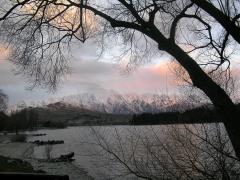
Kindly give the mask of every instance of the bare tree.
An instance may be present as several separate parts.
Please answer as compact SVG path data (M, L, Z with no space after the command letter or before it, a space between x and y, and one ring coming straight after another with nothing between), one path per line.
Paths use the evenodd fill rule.
M114 131L109 131L93 128L91 129L92 133L96 138L96 144L106 153L105 157L108 163L107 167L114 165L117 165L119 174L114 174L116 176L132 174L138 177L146 179L198 179L238 179L240 175L240 163L238 159L235 155L227 134L224 128L223 124L201 124L196 125L176 125L165 127L149 127L143 130L141 127L131 127L123 132L119 129L115 129Z
M238 10L237 9L239 8L238 1L232 0L220 0L214 3L210 1L204 0L190 0L205 11L219 22L234 39L239 43L240 43L240 34L239 21L240 15ZM217 3L218 7L215 6Z
M130 57L130 62L135 63L139 61L145 61L152 56L148 53L154 47L161 52L165 52L173 57L187 72L193 85L201 90L207 95L218 111L223 121L231 140L237 155L240 159L240 126L238 120L239 112L229 96L223 89L220 84L216 83L209 75L222 68L224 72L228 71L230 67L231 58L234 48L234 43L231 39L230 33L234 38L232 31L227 28L221 20L225 20L235 27L238 27L238 8L233 9L234 13L224 13L224 18L219 19L213 14L206 14L207 9L202 10L199 1L179 0L162 1L162 0L143 1L135 0L121 0L115 1L97 2L89 0L16 0L7 2L1 9L1 32L4 38L1 40L9 43L13 51L11 60L18 66L21 73L34 78L35 85L51 85L54 89L56 84L60 81L59 76L68 72L68 62L64 57L66 47L72 42L76 42L76 40L83 42L101 32L103 33L103 38L108 37L117 36L126 47L121 56ZM221 3L224 7L218 10L222 12L226 9L230 12L233 7L239 7L239 1L233 0L234 6L228 7L228 3ZM232 22L234 14L236 21Z

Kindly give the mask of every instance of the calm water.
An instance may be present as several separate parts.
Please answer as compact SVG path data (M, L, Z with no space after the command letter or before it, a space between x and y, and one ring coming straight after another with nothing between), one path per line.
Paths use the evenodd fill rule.
M115 177L126 173L124 168L117 162L109 157L109 154L104 151L99 145L99 143L104 145L108 144L115 148L113 152L119 152L121 156L121 155L129 150L125 147L130 147L130 143L132 144L134 140L136 135L141 134L145 134L150 132L154 129L157 133L161 134L164 130L163 126L106 126L92 127L83 126L79 127L69 127L65 129L45 129L34 131L34 133L46 133L46 136L34 137L30 137L27 141L42 140L64 140L65 144L53 145L51 148L51 157L57 157L62 154L65 154L71 152L75 153L74 159L75 158L74 164L81 167L86 171L92 176L97 179L104 179L114 177L117 179L125 179L128 177L131 179L135 178L131 176L120 177L117 178ZM35 147L33 157L42 159L46 158L46 146L38 146L40 147ZM119 150L119 144L121 144L122 148L120 153Z
M173 133L170 127L173 126L163 125L161 126L101 126L89 127L85 126L77 127L69 127L65 129L46 129L34 131L34 133L46 133L46 136L34 137L30 137L27 141L40 140L64 140L65 144L54 145L50 147L51 151L51 157L57 157L62 154L66 154L70 152L75 152L75 159L74 164L84 169L90 175L96 179L108 179L112 178L117 179L138 179L131 175L126 175L127 173L126 168L114 158L114 154L127 161L131 155L129 152L135 152L134 154L136 163L140 162L146 155L143 146L154 146L159 147L159 142L168 140L169 133ZM45 146L38 146L40 147L35 147L33 157L36 158L46 158L46 152L48 148ZM116 154L107 153L106 150ZM177 125L177 127L181 127L183 125Z

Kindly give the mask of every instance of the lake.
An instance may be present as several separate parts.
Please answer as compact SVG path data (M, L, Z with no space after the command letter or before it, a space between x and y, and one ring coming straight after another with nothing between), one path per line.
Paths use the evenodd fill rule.
M75 152L75 157L74 155L75 160L73 163L82 168L86 171L92 176L97 179L103 179L115 177L126 173L128 172L124 172L125 167L121 169L120 165L116 162L110 162L108 155L101 149L97 143L98 141L96 136L101 135L107 142L103 143L108 143L112 145L116 148L122 142L122 148L130 147L129 143L133 143L134 138L133 135L144 134L148 133L154 129L154 130L159 133L168 126L96 126L92 127L84 126L77 127L70 127L63 129L42 129L33 132L36 133L45 133L46 136L29 137L28 141L41 140L47 141L48 140L64 140L65 144L54 145L52 146L51 157L57 157L62 154L66 154L70 152ZM36 158L42 159L46 158L46 146L35 146L33 157ZM116 179L125 179L128 177L119 177ZM131 179L134 179L131 175Z
M139 179L135 176L129 174L129 168L137 171L155 174L156 176L163 176L159 174L156 174L163 170L163 164L172 163L167 157L170 153L176 155L183 154L182 149L180 148L175 148L175 146L186 146L180 144L192 140L192 138L187 131L191 130L192 134L206 132L206 130L213 135L219 131L213 130L217 127L221 130L221 134L223 135L224 129L222 124L214 125L216 124L202 125L195 124L197 125L167 125L145 126L96 126L90 127L86 126L74 127L70 127L63 129L42 129L33 132L36 133L46 133L47 136L29 137L28 141L41 140L64 140L64 144L50 146L51 154L50 152L51 157L57 157L62 154L66 154L71 152L75 153L73 164L85 170L88 174L96 179ZM49 146L36 146L33 154L33 158L44 159L49 151ZM155 162L162 163L159 170ZM201 140L195 138L194 141L197 145ZM174 145L167 146L173 142L172 138L176 138L174 144ZM179 138L184 138L184 141Z

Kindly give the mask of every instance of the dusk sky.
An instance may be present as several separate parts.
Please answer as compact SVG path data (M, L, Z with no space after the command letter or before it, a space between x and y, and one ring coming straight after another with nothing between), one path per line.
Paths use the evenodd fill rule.
M0 58L0 87L9 97L9 106L24 102L28 104L32 102L47 101L50 99L58 99L65 96L86 93L96 94L101 93L107 94L106 93L113 90L121 94L132 93L142 94L149 93L167 93L177 93L176 77L171 69L170 57L164 56L157 56L153 57L152 61L148 63L139 66L134 70L127 74L126 64L122 61L116 63L112 58L112 54L106 53L99 60L96 55L97 48L92 42L84 44L80 44L72 49L71 55L69 58L71 59L70 63L71 73L64 77L62 82L60 83L56 92L51 92L47 89L39 88L35 88L32 90L28 90L29 85L28 80L21 75L15 75L14 70L15 66L7 60L7 56L5 51L2 51ZM238 62L238 56L236 56L234 62L234 69L233 71L235 76L239 76L240 66ZM115 47L114 51L116 51Z
M14 75L14 65L7 60L7 53L0 52L0 87L9 97L9 104L13 105L24 101L28 103L32 101L39 101L46 100L50 98L59 98L65 96L84 93L90 93L95 94L103 92L107 92L113 90L119 93L136 93L140 94L151 93L165 93L177 92L177 87L174 74L170 69L170 56L161 56L157 55L153 57L151 62L139 66L134 70L129 73L126 72L126 63L122 62L115 62L108 53L117 54L121 50L115 47L113 48L108 48L104 55L99 59L97 58L96 53L98 51L96 45L91 41L86 42L88 43L76 45L72 48L69 65L71 69L71 74L68 74L59 85L56 92L49 92L48 89L36 88L32 90L27 89L29 86L28 79L23 78L23 75ZM239 56L235 56L233 61L234 67L233 71L235 76L239 76L240 67ZM114 46L110 40L108 44Z
M0 58L0 87L9 97L9 104L13 105L24 101L28 103L35 101L39 101L46 100L50 98L57 98L70 95L85 93L90 93L94 94L106 92L113 90L120 93L139 93L137 94L166 92L167 89L170 92L174 91L176 86L174 82L173 73L168 69L169 61L167 61L166 57L156 57L149 63L140 66L129 73L127 73L126 66L123 62L115 62L110 60L112 59L106 56L102 57L98 60L96 56L96 47L93 45L88 43L74 48L72 52L71 62L70 66L71 70L71 74L67 75L59 85L57 91L53 93L48 91L48 89L36 88L32 90L28 90L29 84L26 79L24 79L22 75L18 75L14 74L14 65L6 59L8 58L3 51Z

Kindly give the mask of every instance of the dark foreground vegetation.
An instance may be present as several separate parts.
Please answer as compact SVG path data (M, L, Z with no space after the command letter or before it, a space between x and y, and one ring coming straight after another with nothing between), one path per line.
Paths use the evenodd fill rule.
M39 171L34 170L31 164L25 161L18 159L12 158L1 156L0 157L0 172L14 172L31 173L42 173L45 171L41 171L37 170Z
M24 110L14 112L9 115L7 115L3 112L0 112L0 119L1 121L0 126L0 130L3 131L7 131L16 132L17 135L19 130L34 129L37 125L37 114L33 111L28 110L30 109L22 109Z
M170 112L152 113L144 113L137 115L133 115L131 123L133 125L147 125L168 124L184 124L205 123L211 123L222 122L222 121L217 112L214 108L211 109L207 107L203 106L202 107L198 107L190 110L187 110L183 112L177 112L179 111L174 112ZM238 104L237 107L240 112L240 104Z
M103 125L122 125L129 124L130 118L131 120L131 115L125 114L117 114L105 113L87 109L76 106L69 105L59 102L47 105L46 107L26 107L22 109L14 111L7 115L4 112L0 112L0 121L1 119L0 127L0 131L12 132L16 132L17 135L20 130L33 130L37 128L64 128L68 126L80 126Z

